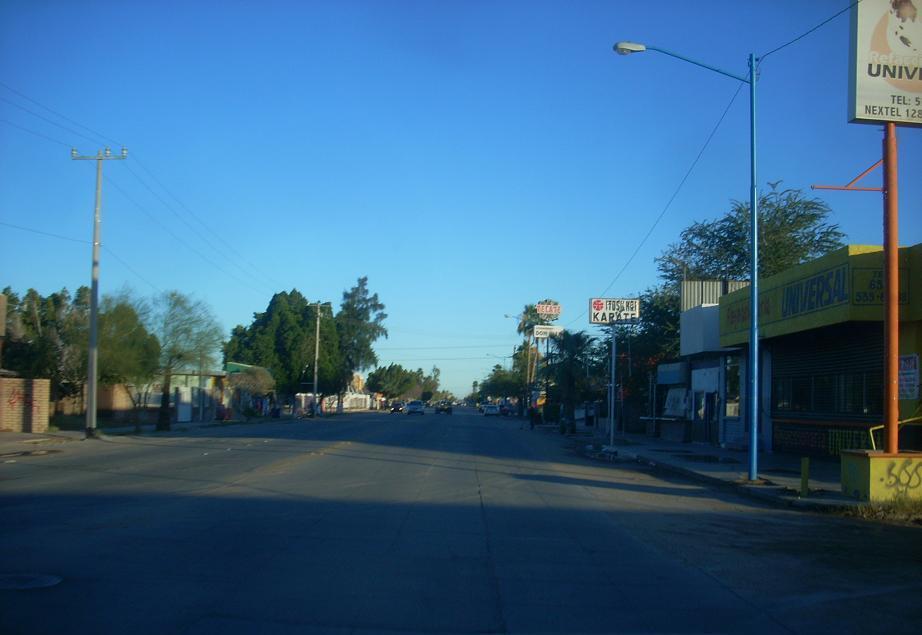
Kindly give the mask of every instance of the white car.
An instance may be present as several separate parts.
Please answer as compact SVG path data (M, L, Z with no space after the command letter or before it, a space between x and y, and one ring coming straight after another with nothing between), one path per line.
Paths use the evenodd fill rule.
M407 415L413 414L417 414L424 415L424 403L418 400L415 400L408 403L405 411Z
M482 411L484 416L500 416L500 409L498 405L494 404L486 404L482 406Z

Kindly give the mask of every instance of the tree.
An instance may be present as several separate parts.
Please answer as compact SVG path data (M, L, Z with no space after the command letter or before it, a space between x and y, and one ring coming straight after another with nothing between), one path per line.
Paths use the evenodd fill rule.
M372 346L377 339L387 336L387 331L383 324L388 315L384 312L385 306L380 301L377 294L370 294L367 285L368 277L361 277L353 288L344 292L340 310L334 319L339 336L339 348L342 361L340 383L337 392L342 393L351 380L354 373L375 365L378 360Z
M162 376L162 395L157 426L158 430L170 430L170 396L172 375L179 370L195 368L201 369L216 362L223 340L223 331L208 305L176 291L168 291L158 296L149 327L160 343L159 372Z
M759 276L769 276L801 263L814 259L841 246L844 235L837 224L830 224L827 219L831 213L829 206L821 199L806 197L800 190L788 189L779 191L775 182L770 192L759 197ZM750 274L750 211L748 202L733 201L729 212L717 220L696 222L682 231L679 241L670 245L656 260L661 278L676 283L684 279L724 279L741 280L748 279Z
M89 289L81 286L73 297L65 288L44 298L36 291L30 288L22 298L8 287L2 292L8 297L7 332L4 360L4 365L28 378L50 378L52 399L81 394L86 378L88 337Z
M389 399L400 397L405 395L417 385L417 378L415 373L404 368L398 364L391 364L386 367L379 367L370 373L366 381L366 386L369 390L383 394Z
M329 306L321 304L311 303L296 289L274 294L264 312L254 314L253 322L247 327L239 325L234 328L224 351L224 360L259 366L269 369L276 383L277 392L290 397L312 385L316 340L317 320L320 320L320 341L316 351L318 355L318 394L338 393L344 376L337 324L330 314Z
M581 331L574 333L564 330L559 336L552 338L555 349L554 360L550 367L550 372L555 384L559 399L564 407L564 412L569 420L573 421L576 404L586 399L589 387L589 381L587 375L587 368L590 362L594 338Z
M104 385L122 385L132 402L134 421L138 423L138 413L146 400L146 390L158 370L160 358L160 342L145 327L141 316L146 314L146 305L124 292L118 296L104 296L101 304L98 324L99 358L99 380Z
M229 384L232 388L239 389L250 394L259 396L269 394L275 387L276 383L273 377L266 368L258 366L251 366L240 372L236 372L231 375L228 380Z

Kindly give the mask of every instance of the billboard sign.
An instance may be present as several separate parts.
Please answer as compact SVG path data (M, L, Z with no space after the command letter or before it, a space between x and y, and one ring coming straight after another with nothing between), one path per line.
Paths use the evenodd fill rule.
M849 122L872 123L888 122L922 125L922 14L918 14L912 2L885 0L864 0L852 6L851 13L849 74Z
M560 317L561 311L561 305L555 301L546 301L536 304L536 311L539 316L546 319L556 319Z
M533 336L537 339L544 339L557 336L563 331L563 327L543 325L535 325L533 328Z
M640 311L640 300L636 298L625 299L621 298L591 298L589 308L590 324L604 325L630 323L639 319Z

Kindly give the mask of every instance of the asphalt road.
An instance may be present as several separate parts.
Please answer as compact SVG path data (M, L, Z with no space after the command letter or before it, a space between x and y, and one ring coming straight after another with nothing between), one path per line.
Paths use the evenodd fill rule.
M0 633L182 634L631 632L916 633L922 616L922 530L777 509L640 467L592 463L576 455L568 440L550 432L522 430L517 419L484 418L469 409L451 415L352 415L313 421L205 428L187 433L43 445L51 453L0 462L0 574L58 576L62 582L46 588L0 591Z

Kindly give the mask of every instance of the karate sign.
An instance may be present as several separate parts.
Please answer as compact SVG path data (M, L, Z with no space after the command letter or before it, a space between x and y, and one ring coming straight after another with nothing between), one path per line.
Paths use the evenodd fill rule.
M590 324L608 325L613 324L631 323L639 319L640 309L640 300L635 298L626 299L620 298L591 298L589 308Z

